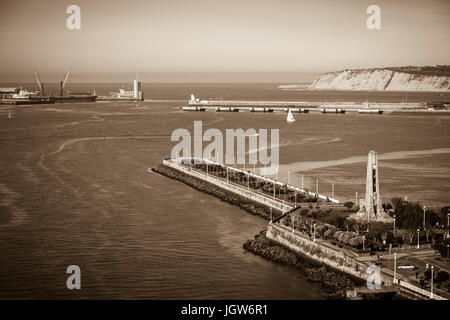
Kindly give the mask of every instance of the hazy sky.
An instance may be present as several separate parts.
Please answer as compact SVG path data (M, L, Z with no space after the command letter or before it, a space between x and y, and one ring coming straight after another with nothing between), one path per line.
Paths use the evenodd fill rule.
M149 81L204 80L281 81L308 80L318 72L338 70L346 68L450 64L450 1L446 0L389 0L385 1L371 0L307 0L176 0L69 0L0 0L0 82L33 81L33 68L38 69L44 81L61 80L68 66L72 67L71 81L122 81L139 73L141 79ZM66 25L66 9L71 3L81 7L81 30L67 30ZM367 6L377 4L381 9L381 30L369 31L366 26Z

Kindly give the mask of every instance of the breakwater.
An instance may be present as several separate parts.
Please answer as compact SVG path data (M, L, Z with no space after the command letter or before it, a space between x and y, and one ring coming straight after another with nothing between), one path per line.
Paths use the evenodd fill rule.
M270 212L268 207L263 205L259 205L251 201L247 198L238 195L234 193L219 187L206 181L172 168L165 165L160 165L151 169L152 171L173 179L177 180L186 184L201 192L212 195L230 204L237 206L251 214L256 215L268 220L270 219ZM279 214L273 212L275 218Z
M265 194L259 192L249 188L248 186L245 187L236 183L223 179L195 169L189 166L184 165L171 160L172 159L163 159L163 165L164 165L189 176L192 176L216 186L220 188L231 192L231 193L239 195L252 201L264 206L270 207L280 212L287 212L295 208L294 206L278 198Z

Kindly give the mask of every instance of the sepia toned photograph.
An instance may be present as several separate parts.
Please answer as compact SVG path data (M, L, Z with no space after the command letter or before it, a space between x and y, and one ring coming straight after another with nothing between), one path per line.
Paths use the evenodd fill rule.
M290 301L286 308L296 308L305 301L355 300L438 301L450 299L450 2L446 0L314 0L191 0L1 0L0 9L0 300L115 300L176 301L166 318L277 317L281 301Z

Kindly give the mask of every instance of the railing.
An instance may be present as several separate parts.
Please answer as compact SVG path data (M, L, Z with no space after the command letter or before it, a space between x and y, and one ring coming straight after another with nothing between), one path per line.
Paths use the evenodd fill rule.
M398 279L394 279L393 283L412 291L419 294L420 295L425 297L429 297L430 299L439 300L449 300L445 298L425 290L417 287L406 282L402 280Z

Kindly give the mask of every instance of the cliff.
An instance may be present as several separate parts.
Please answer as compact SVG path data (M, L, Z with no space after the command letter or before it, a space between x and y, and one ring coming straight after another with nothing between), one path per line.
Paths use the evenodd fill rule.
M450 66L439 66L435 67L410 67L363 69L352 69L334 72L325 73L318 76L308 89L315 90L350 90L373 91L446 91L450 90Z

